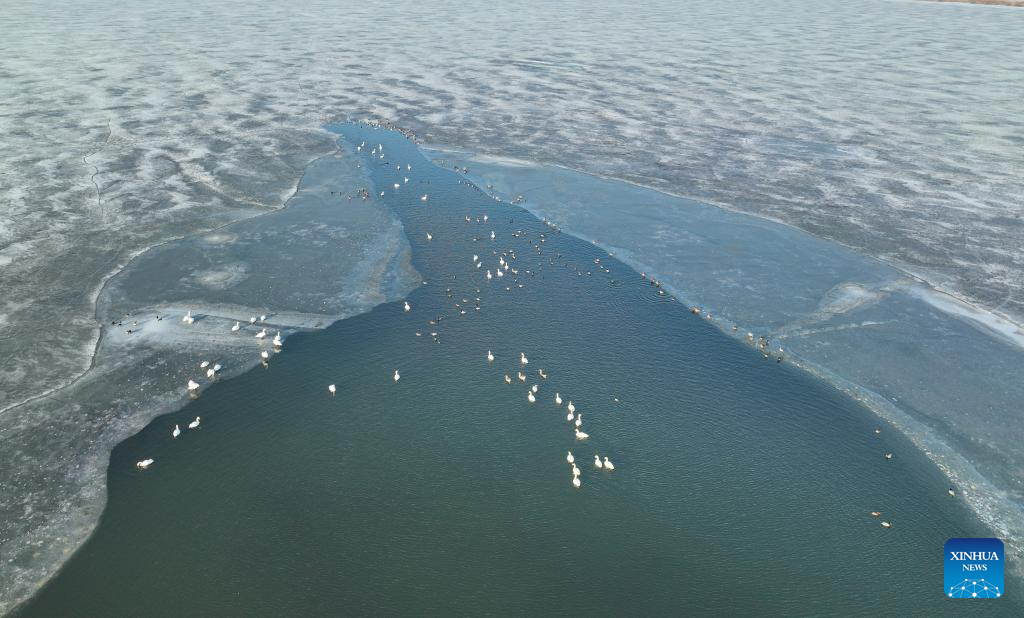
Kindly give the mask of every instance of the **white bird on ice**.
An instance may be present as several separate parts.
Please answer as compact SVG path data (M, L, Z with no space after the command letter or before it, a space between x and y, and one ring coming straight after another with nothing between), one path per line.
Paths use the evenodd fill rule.
M236 321L234 325L232 326L231 330L232 332L236 332L240 330L240 322Z
M196 382L195 381L190 379L187 384L187 387L190 392L198 390L201 386Z

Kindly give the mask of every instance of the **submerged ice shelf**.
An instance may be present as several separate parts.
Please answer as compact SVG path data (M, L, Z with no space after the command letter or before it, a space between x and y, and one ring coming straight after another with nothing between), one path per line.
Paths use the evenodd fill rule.
M683 198L562 168L494 157L476 156L435 147L430 154L440 164L465 170L469 179L506 201L512 200L567 232L597 244L630 265L658 279L682 301L701 307L705 316L741 339L767 337L773 350L782 347L785 356L856 396L913 439L946 473L985 524L1008 542L1008 548L1018 559L1024 555L1024 424L1017 413L1024 398L1024 334L1014 324L948 297L895 268L787 226Z
M199 365L204 360L224 365L218 380L235 375L259 363L261 350L273 354L272 335L325 327L336 320L367 311L378 304L404 297L419 282L409 260L409 245L399 221L379 200L357 193L369 181L356 160L341 152L315 160L305 171L300 187L285 209L157 246L141 254L102 289L95 312L103 327L91 369L74 384L0 415L0 600L0 614L33 591L91 533L105 502L105 473L111 448L156 417L188 402L185 383L194 378L204 387L211 383ZM266 322L249 326L249 317L267 315ZM191 326L181 321L188 310L196 317ZM270 334L261 341L253 336L264 326ZM237 333L230 330L236 320L243 324Z

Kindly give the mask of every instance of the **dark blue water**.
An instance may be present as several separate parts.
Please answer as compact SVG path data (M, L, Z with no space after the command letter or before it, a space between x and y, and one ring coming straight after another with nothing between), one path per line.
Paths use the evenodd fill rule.
M411 238L414 265L427 282L409 296L412 312L392 303L319 332L294 335L268 366L212 386L182 411L160 418L111 453L108 506L94 536L20 613L24 616L442 614L877 614L958 614L965 608L943 596L942 547L947 538L988 535L959 500L946 496L947 481L929 461L893 430L874 435L875 417L847 397L784 363L770 361L725 335L592 245L552 230L522 210L489 198L450 171L434 167L398 134L364 127L338 126L351 143L368 142L361 155ZM576 404L591 439L578 443L554 392ZM486 281L503 251L515 251L517 275ZM976 613L1013 613L1012 594L970 609ZM582 488L574 490L565 454L571 448L582 471ZM174 441L169 429L198 415L203 424ZM515 379L520 351L529 356L526 384ZM616 462L611 473L592 467L595 452ZM366 156L377 142L385 145L383 161ZM894 526L887 531L868 513L877 510ZM527 403L527 387L539 384L538 403ZM133 464L149 456L157 462L142 473ZM484 269L473 268L473 253L485 260Z

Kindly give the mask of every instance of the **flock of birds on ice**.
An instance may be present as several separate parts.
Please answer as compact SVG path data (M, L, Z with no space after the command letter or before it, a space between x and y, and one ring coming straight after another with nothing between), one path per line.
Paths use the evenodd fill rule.
M511 264L518 258L515 250L507 249L499 253L496 249L491 252L499 258L494 269L487 269L482 258L477 254L472 255L473 271L483 271L485 280L489 282L510 276L519 289L525 286L516 278L520 271ZM583 430L582 414L569 399L566 405L566 418L577 442L584 442L591 436ZM780 363L783 359L783 347L771 351L769 340L764 337L754 338L753 333L747 332L746 340L762 353L766 359L773 358ZM577 465L575 456L570 449L564 457L571 471L571 484L578 489L582 487L581 470ZM254 338L262 342L268 337L268 330L264 326L267 315L249 317L248 325L259 329ZM595 469L611 472L616 467L606 454L603 458L595 452L593 463ZM222 367L204 360L200 364L208 380L214 381ZM525 370L530 361L524 352L520 352L519 369L515 378L523 384L528 380ZM660 282L643 271L640 277L655 287L659 296L667 295ZM535 382L527 391L526 398L529 404L536 404L540 386ZM283 346L282 334L278 330L272 339L273 352L279 353ZM202 386L192 378L186 384L189 395L197 396ZM465 215L465 222L488 223L489 215L475 216ZM461 303L454 303L461 316L467 314L468 298L463 298ZM487 235L474 237L473 241L497 240L497 233L492 229ZM538 242L528 241L535 251L543 256L541 245L546 239L542 233ZM260 361L266 367L271 357L270 351L264 348L260 353ZM384 159L383 146L379 144L370 153L371 157ZM137 462L137 468L145 470L155 462L149 458ZM595 258L594 265L606 274L612 271L599 259ZM195 319L191 310L181 319L184 324L191 325ZM190 430L196 430L202 421L198 416L186 426ZM554 406L561 407L564 400L559 391L553 397ZM174 440L182 434L181 425L175 424L171 434ZM403 176L403 183L393 183L393 189L397 191L410 181L409 176ZM242 321L236 321L231 328L232 333L239 333L243 327ZM489 349L486 354L487 364L495 363L495 355ZM401 374L396 367L391 377L396 384L401 380ZM337 394L337 386L331 383L326 389L332 397ZM502 378L507 386L513 384L512 376L506 373ZM444 317L438 316L428 321L431 326L436 326ZM543 223L555 231L561 231L552 223L543 218ZM403 310L408 313L413 309L407 299L403 304ZM549 375L539 368L536 374L545 381ZM593 274L573 266L578 276ZM693 307L690 311L698 316L704 312L699 307ZM882 520L881 527L892 528L892 521ZM478 295L475 299L475 310L479 312L481 299ZM438 332L430 331L434 342L440 342ZM364 188L358 192L364 199L368 199L368 192ZM870 516L880 519L881 511L871 511ZM429 194L419 196L419 202L428 202ZM885 452L884 459L893 461L893 453ZM518 231L511 234L515 238L523 236L524 232ZM451 287L445 291L450 299L454 296ZM526 269L524 273L533 277L537 272ZM559 254L549 260L552 265L560 258ZM951 486L948 490L949 497L957 494ZM434 240L433 234L426 233L427 242ZM356 148L360 152L366 145L365 141ZM405 172L411 172L412 166L406 163ZM879 436L881 428L875 427L874 434ZM712 320L711 313L703 313L708 320ZM415 336L422 336L422 331L417 331ZM510 284L505 291L513 290ZM403 170L399 164L395 170Z

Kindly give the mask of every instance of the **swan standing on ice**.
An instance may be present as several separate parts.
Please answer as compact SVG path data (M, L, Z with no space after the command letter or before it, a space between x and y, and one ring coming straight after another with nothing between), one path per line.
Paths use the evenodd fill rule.
M210 362L205 360L200 363L200 368L202 368L204 369L210 365Z
M154 459L150 458L149 459L145 459L137 462L135 466L139 469L144 470L151 466L154 462Z
M274 347L279 348L283 347L283 341L282 341L280 332L278 331L275 336L272 343Z
M181 432L179 425L176 424L172 432L172 438L176 438L180 436Z
M575 459L571 451L567 451L566 461L571 464L574 464Z
M607 456L605 456L603 461L605 469L610 471L615 469L615 467L612 462L611 462Z
M331 384L328 386L328 390L331 394L333 397L336 393L336 388L335 384Z
M258 339L262 339L266 337L267 333L266 327L254 336Z
M236 321L232 327L231 326L231 331L234 332L238 332L240 329L240 322Z
M404 311L407 312L411 311L411 306L409 302L405 300L404 305Z
M191 310L189 310L186 315L182 318L182 322L190 325L193 324L194 320Z
M400 375L397 369L394 372L393 379L396 383L399 381L401 376Z
M489 363L494 361L494 356L490 350L488 350L487 355L487 359Z
M200 385L196 382L195 381L190 379L187 384L187 389L191 392L197 391L200 387Z
M216 364L214 364L214 366L212 368L214 372L218 372L222 369L222 365L218 363Z
M598 456L598 455L595 454L594 459L594 466L597 468L603 468L603 464Z
M188 428L191 429L196 429L200 424L200 418L198 415L193 421L188 424Z

